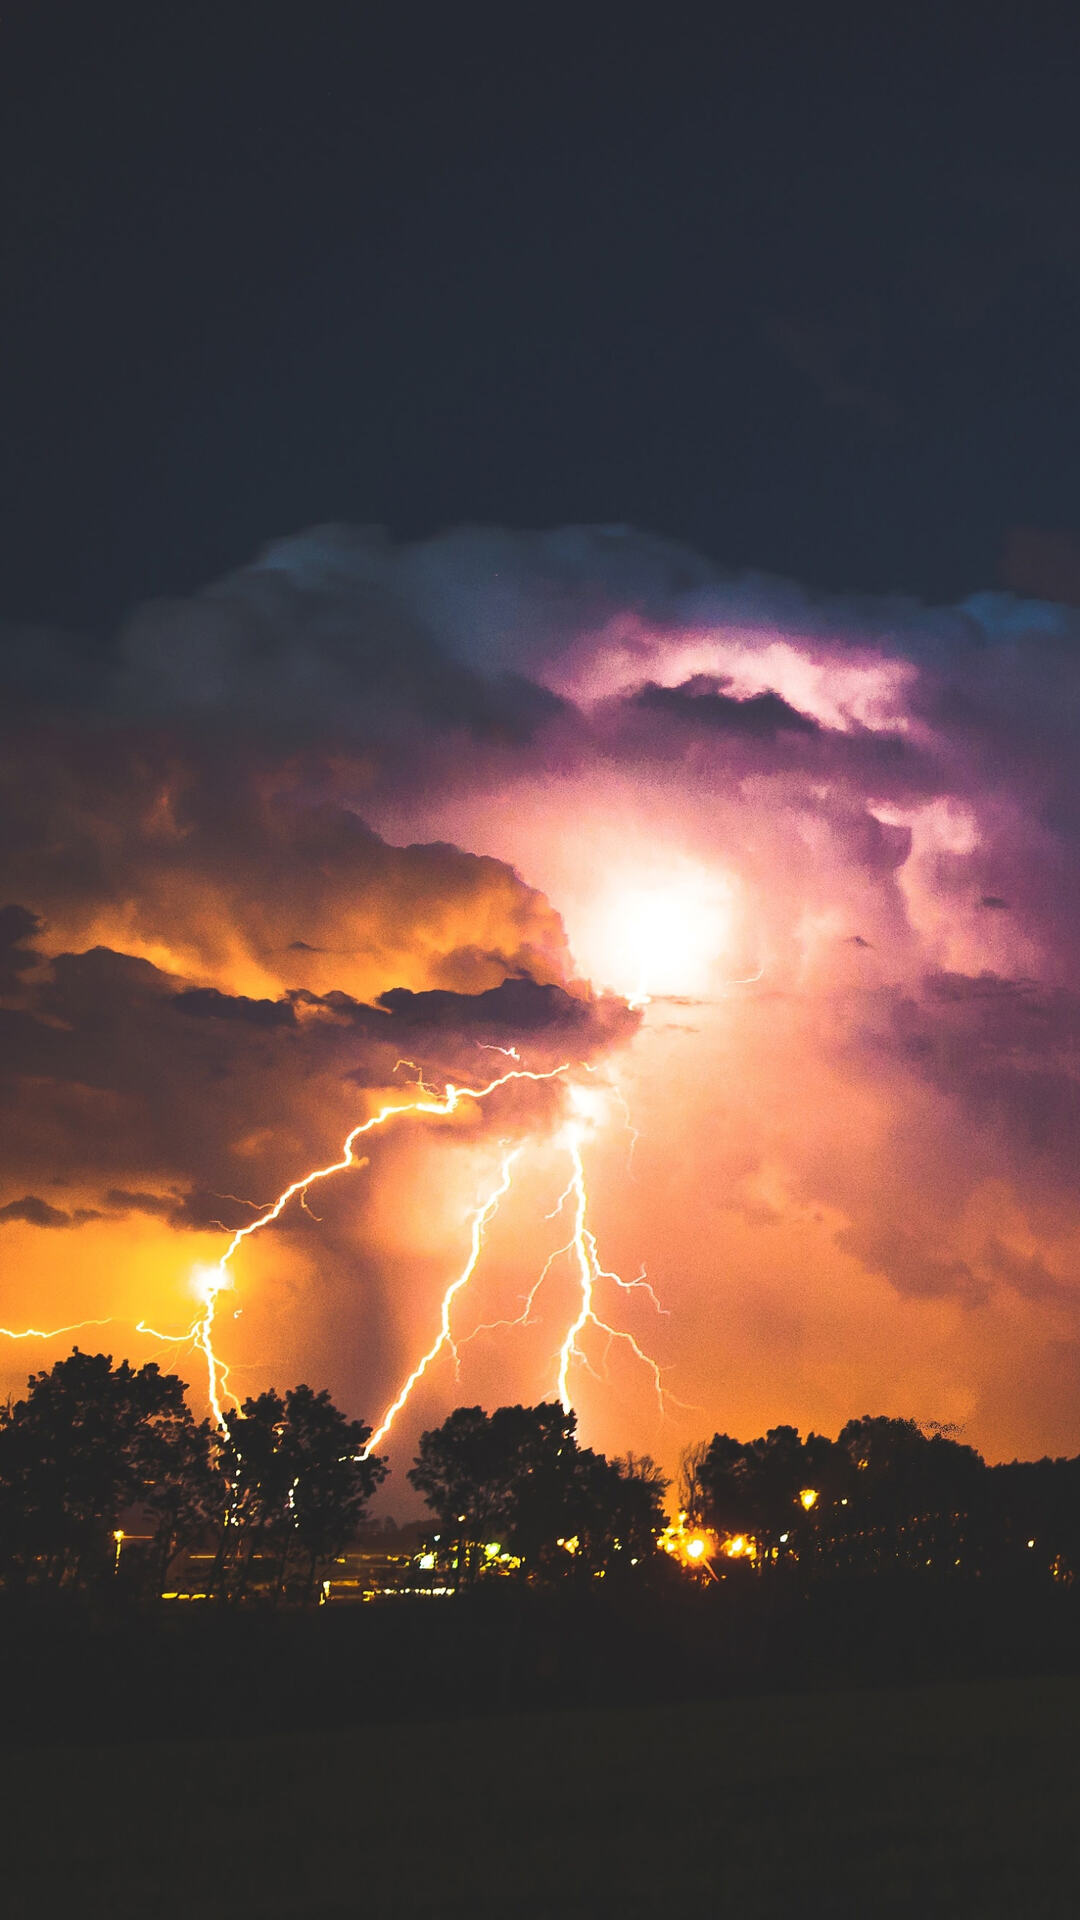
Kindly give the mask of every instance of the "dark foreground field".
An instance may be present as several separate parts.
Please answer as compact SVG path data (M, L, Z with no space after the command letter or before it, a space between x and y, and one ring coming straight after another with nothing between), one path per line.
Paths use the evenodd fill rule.
M850 1919L1073 1916L1079 1909L1080 1681L1073 1677L721 1701L698 1706L561 1713L246 1740L224 1726L205 1742L11 1752L0 1756L4 1816L3 1909L7 1916L199 1916L314 1916L394 1920L408 1916L664 1916L683 1907L708 1916L850 1915Z

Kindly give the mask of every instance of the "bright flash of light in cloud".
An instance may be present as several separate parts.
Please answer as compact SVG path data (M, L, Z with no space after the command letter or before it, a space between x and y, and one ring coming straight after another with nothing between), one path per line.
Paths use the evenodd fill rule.
M676 855L637 863L623 874L607 874L592 903L575 930L575 948L591 976L638 1005L658 996L704 996L710 991L732 946L736 905L736 885L727 875L685 856Z

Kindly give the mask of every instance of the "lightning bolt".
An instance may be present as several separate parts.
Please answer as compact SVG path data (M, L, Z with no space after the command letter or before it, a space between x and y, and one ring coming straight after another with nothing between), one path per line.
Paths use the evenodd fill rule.
M630 1282L601 1264L596 1236L589 1224L589 1200L583 1148L590 1123L597 1123L599 1095L590 1088L570 1085L571 1116L556 1139L570 1159L570 1177L548 1219L556 1218L572 1203L571 1237L548 1257L517 1318L477 1327L461 1341L455 1339L452 1322L455 1305L474 1275L482 1255L487 1227L509 1190L524 1145L503 1152L497 1183L471 1212L468 1255L462 1268L443 1293L436 1337L411 1370L364 1448L363 1458L384 1441L422 1378L445 1350L458 1361L460 1344L496 1327L527 1324L537 1296L557 1259L570 1255L578 1279L578 1304L557 1353L555 1394L566 1412L572 1410L571 1371L578 1365L600 1378L582 1342L589 1328L606 1337L607 1351L616 1340L624 1343L651 1375L661 1414L671 1396L664 1389L661 1369L628 1330L611 1325L599 1312L596 1298L602 1282L626 1291L644 1290L659 1313L666 1312L642 1271ZM233 1232L218 1262L195 1270L193 1277L200 1308L192 1322L178 1333L166 1333L140 1319L135 1331L169 1345L190 1345L205 1362L209 1405L218 1428L226 1429L225 1400L240 1405L229 1384L229 1367L215 1352L214 1331L219 1297L233 1285L232 1263L246 1241L278 1220L294 1198L311 1214L307 1198L310 1187L368 1163L355 1152L359 1139L405 1116L450 1117L467 1101L481 1102L513 1081L549 1082L570 1073L570 1062L541 1072L516 1066L477 1088L447 1083L441 1097L427 1082L414 1062L398 1062L416 1073L414 1098L387 1102L346 1134L338 1159L309 1170L291 1182L251 1220ZM47 1331L29 1328L19 1332L0 1327L0 1334L12 1339L47 1338L111 1322L101 1318ZM629 1132L636 1138L623 1095L614 1090ZM516 1049L491 1048L518 1060Z
M111 1316L106 1318L90 1319L49 1330L43 1330L32 1327L20 1330L13 1330L0 1326L0 1336L16 1341L31 1339L50 1340L69 1333L83 1330L89 1327L112 1324Z
M580 1341L589 1327L606 1336L608 1348L617 1340L625 1343L651 1375L660 1412L665 1413L670 1396L663 1387L662 1370L629 1331L610 1325L596 1310L596 1285L607 1280L627 1292L644 1289L659 1313L665 1312L643 1271L630 1282L601 1265L596 1237L588 1223L588 1192L582 1148L586 1132L584 1116L568 1121L561 1138L571 1162L570 1179L548 1218L554 1218L573 1199L573 1229L570 1241L549 1256L517 1319L475 1328L466 1340L500 1325L527 1324L536 1297L556 1260L565 1253L574 1256L580 1291L578 1308L559 1349L556 1393L565 1411L571 1411L570 1369L576 1363L596 1372ZM206 1270L201 1281L205 1308L187 1335L206 1361L210 1402L217 1424L224 1425L221 1395L228 1392L228 1370L215 1354L212 1337L217 1298L230 1283L229 1264L243 1242L278 1218L293 1196L305 1203L309 1186L360 1164L352 1152L358 1138L407 1113L448 1117L465 1098L480 1101L511 1081L549 1082L570 1072L569 1062L543 1072L514 1068L479 1088L461 1088L449 1083L439 1099L413 1062L401 1062L414 1068L419 1097L404 1104L388 1104L349 1132L340 1159L294 1180L258 1218L236 1230L216 1267ZM518 1147L503 1156L498 1183L472 1213L469 1252L464 1267L443 1293L437 1336L406 1378L362 1452L365 1458L386 1439L421 1379L445 1349L458 1361L458 1345L452 1330L452 1309L474 1274L482 1254L486 1228L511 1186L513 1169L524 1148ZM588 1090L571 1088L571 1099L582 1115L593 1112L595 1098ZM630 1122L623 1096L618 1095L628 1126Z
M522 1315L507 1325L526 1323L538 1292L559 1254L573 1253L579 1278L579 1305L558 1352L557 1395L565 1410L571 1410L570 1369L575 1362L594 1370L580 1343L588 1326L605 1335L608 1343L623 1341L651 1374L660 1411L664 1414L669 1397L663 1388L662 1371L629 1331L612 1326L596 1311L596 1284L607 1280L627 1292L643 1288L659 1312L665 1312L643 1272L630 1282L601 1265L595 1236L588 1223L588 1196L582 1147L586 1131L584 1117L569 1121L562 1138L571 1162L571 1177L549 1218L556 1217L571 1198L575 1206L571 1240L549 1257L528 1295ZM407 1062L417 1074L418 1098L403 1104L388 1104L348 1134L339 1160L294 1180L259 1217L236 1230L218 1264L203 1276L204 1310L190 1336L206 1360L211 1408L222 1425L221 1392L227 1392L227 1371L214 1352L212 1336L217 1297L229 1283L228 1266L243 1241L274 1221L297 1194L304 1204L309 1186L358 1164L353 1151L357 1139L399 1116L415 1113L447 1117L466 1099L480 1101L511 1081L549 1082L570 1072L569 1062L543 1072L514 1068L479 1088L459 1088L449 1083L441 1099L434 1094L413 1062ZM364 1448L363 1458L386 1439L419 1382L444 1350L458 1359L458 1345L452 1330L453 1306L472 1278L482 1255L486 1228L511 1186L513 1169L524 1148L518 1147L503 1156L498 1183L471 1214L469 1253L463 1268L443 1294L436 1339L413 1367ZM594 1098L583 1089L571 1089L572 1101L589 1113ZM488 1328L477 1327L467 1339Z
M669 1400L680 1406L663 1386L662 1370L627 1330L614 1327L600 1317L596 1307L596 1284L607 1280L627 1292L645 1290L658 1313L667 1314L642 1269L631 1282L601 1265L596 1237L588 1223L588 1193L583 1150L585 1127L581 1120L572 1120L564 1130L563 1143L571 1161L571 1178L546 1219L556 1219L570 1200L574 1200L572 1238L549 1255L525 1299L520 1315L479 1325L457 1343L463 1346L480 1334L529 1324L536 1300L556 1260L569 1254L574 1260L580 1290L578 1307L558 1352L556 1394L565 1411L571 1411L570 1368L577 1362L599 1378L581 1343L582 1336L590 1326L606 1336L609 1349L614 1340L624 1341L652 1376L660 1412L665 1414Z
M481 1256L485 1228L510 1187L513 1167L521 1152L520 1147L506 1154L503 1160L499 1182L486 1199L472 1214L469 1256L460 1274L448 1286L442 1300L439 1332L434 1342L412 1370L395 1399L387 1409L380 1424L367 1443L361 1457L365 1458L387 1437L398 1414L402 1411L415 1387L444 1348L449 1348L457 1362L458 1354L451 1330L451 1312L455 1298L468 1285Z
M635 1152L641 1137L640 1129L634 1124L629 1105L621 1089L613 1083L611 1091L623 1114L625 1125L630 1141L626 1162L626 1170L628 1177L633 1178L633 1165Z
M583 1130L579 1122L568 1127L566 1143L573 1170L568 1193L573 1196L574 1206L573 1236L570 1242L578 1270L580 1293L578 1310L565 1335L558 1357L557 1394L564 1411L571 1412L570 1370L575 1361L590 1367L588 1357L579 1343L587 1327L591 1326L608 1336L608 1344L617 1339L627 1343L637 1358L651 1372L661 1415L667 1410L661 1368L640 1346L631 1333L611 1326L599 1317L595 1304L597 1282L606 1278L626 1289L647 1284L643 1277L633 1282L626 1282L600 1265L596 1238L588 1224L588 1196L582 1148ZM647 1288L659 1310L659 1304L651 1288Z
M407 1114L445 1118L456 1112L464 1100L481 1101L512 1081L548 1082L568 1073L570 1065L566 1062L545 1071L514 1068L476 1089L448 1083L441 1098L419 1078L417 1097L405 1102L389 1102L351 1130L344 1141L339 1158L324 1166L313 1168L289 1184L255 1219L236 1229L217 1264L202 1271L196 1282L203 1306L186 1336L202 1355L207 1368L208 1396L213 1416L219 1427L225 1426L222 1394L236 1401L228 1388L228 1370L214 1353L213 1334L218 1297L231 1285L230 1263L245 1241L277 1220L292 1199L300 1195L305 1202L309 1187L361 1165L354 1152L357 1140Z
M458 1347L466 1345L481 1334L529 1324L535 1301L555 1261L570 1251L570 1242L550 1254L524 1301L522 1313L512 1318L501 1318L492 1322L478 1324L469 1334L459 1339Z

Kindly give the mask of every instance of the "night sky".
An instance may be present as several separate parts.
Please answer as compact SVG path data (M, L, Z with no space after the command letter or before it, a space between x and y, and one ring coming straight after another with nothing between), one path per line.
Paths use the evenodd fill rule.
M693 9L635 30L624 12L360 8L352 4L105 5L57 11L19 1L5 9L0 85L3 194L0 333L0 598L5 616L102 631L144 597L191 590L250 558L267 540L319 522L379 523L407 539L461 524L629 523L689 544L724 569L757 568L839 591L899 589L938 601L1000 583L1009 528L1080 526L1077 340L1080 323L1080 148L1075 109L1078 38L1063 9L951 9L882 27L871 8L792 25L791 9Z

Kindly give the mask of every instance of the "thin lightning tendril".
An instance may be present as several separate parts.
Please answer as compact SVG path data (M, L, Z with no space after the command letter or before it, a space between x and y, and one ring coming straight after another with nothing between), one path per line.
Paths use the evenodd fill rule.
M485 1228L510 1187L513 1167L522 1150L518 1147L504 1156L498 1185L473 1213L469 1256L461 1272L447 1288L442 1301L439 1332L435 1340L413 1369L363 1449L362 1458L367 1458L389 1433L395 1419L405 1406L414 1388L443 1349L449 1348L457 1364L458 1352L451 1330L451 1311L455 1298L466 1286L474 1273L482 1251Z
M610 1326L596 1310L596 1284L607 1280L627 1292L641 1290L647 1293L658 1314L667 1313L646 1277L644 1267L631 1282L600 1264L596 1237L588 1224L588 1196L582 1148L583 1130L579 1122L571 1122L563 1139L571 1161L571 1178L545 1220L557 1219L570 1199L574 1201L574 1225L571 1239L550 1254L525 1299L522 1312L518 1316L480 1324L458 1343L463 1346L482 1333L528 1325L538 1295L555 1262L566 1255L574 1259L580 1290L578 1309L558 1353L557 1395L565 1411L571 1411L570 1368L576 1363L597 1379L601 1378L581 1343L581 1337L590 1326L606 1336L605 1360L614 1340L623 1341L652 1375L660 1412L665 1413L668 1400L672 1398L663 1388L662 1370L628 1331Z
M522 1312L515 1317L499 1319L489 1323L481 1323L467 1335L459 1338L458 1346L466 1345L481 1334L529 1324L536 1298L553 1265L558 1259L571 1251L572 1243L568 1242L549 1255L538 1277L526 1296L522 1296L524 1303Z
M595 1307L596 1282L605 1278L618 1278L600 1266L596 1239L587 1222L588 1198L580 1126L569 1129L567 1145L573 1168L570 1190L574 1198L574 1231L571 1243L577 1263L581 1291L578 1311L567 1332L559 1353L557 1383L558 1396L564 1411L571 1412L572 1404L569 1376L572 1364L577 1362L591 1369L588 1357L580 1345L581 1336L589 1325L609 1336L627 1343L640 1362L652 1373L660 1413L667 1411L661 1369L644 1351L630 1332L610 1326L600 1318Z
M112 1317L90 1319L49 1330L43 1330L32 1327L20 1330L13 1330L0 1326L0 1335L14 1341L29 1339L37 1339L48 1341L71 1332L77 1332L92 1326L102 1326L112 1324Z

